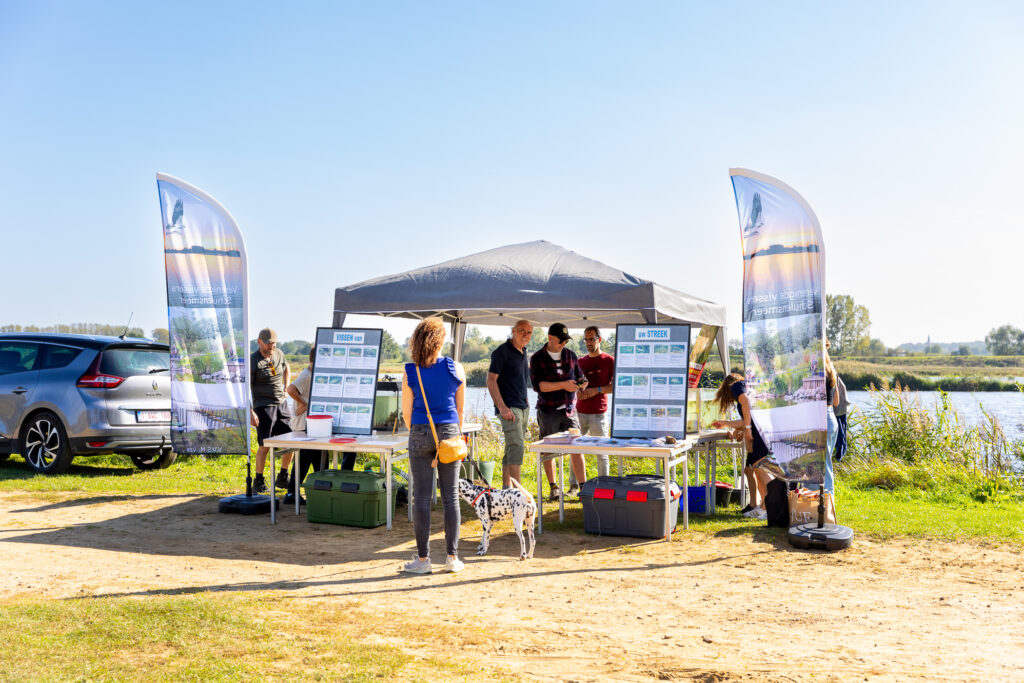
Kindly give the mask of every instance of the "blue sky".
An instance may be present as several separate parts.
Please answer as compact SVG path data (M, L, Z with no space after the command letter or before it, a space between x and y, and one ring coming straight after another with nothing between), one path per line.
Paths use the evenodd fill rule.
M330 324L334 288L509 243L546 239L635 274L728 306L732 336L739 336L742 261L738 225L727 168L738 165L774 175L800 191L818 214L826 243L827 292L850 294L872 312L872 333L891 346L905 341L978 339L998 324L1024 325L1024 311L1013 294L1024 242L1021 202L1024 92L1024 4L1008 2L705 3L659 2L375 3L60 3L4 1L0 5L0 228L5 279L0 323L123 322L129 317L147 330L167 325L156 171L166 172L202 188L226 206L242 228L249 254L252 328L274 325L282 337L312 339L315 326Z

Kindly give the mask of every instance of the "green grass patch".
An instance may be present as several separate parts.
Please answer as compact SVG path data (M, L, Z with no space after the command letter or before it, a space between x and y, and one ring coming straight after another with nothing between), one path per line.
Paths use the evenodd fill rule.
M58 601L16 601L0 605L0 620L5 626L6 653L0 662L0 680L248 680L267 679L360 680L385 679L426 680L466 678L492 680L504 677L499 670L439 653L458 652L461 646L485 643L486 639L481 628L462 625L458 630L423 627L396 614L380 615L359 609L357 604L287 599L277 594L255 594L187 596L183 597L99 598Z

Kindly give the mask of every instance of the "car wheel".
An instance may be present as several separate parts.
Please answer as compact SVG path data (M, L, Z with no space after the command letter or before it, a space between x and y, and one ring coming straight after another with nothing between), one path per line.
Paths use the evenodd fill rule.
M65 472L70 466L73 456L64 428L59 418L51 412L44 411L35 415L23 426L21 440L21 453L30 468L37 473L50 474L59 474Z
M157 451L147 453L130 455L133 462L140 470L148 470L165 469L175 462L177 454L174 451L168 450L163 452Z

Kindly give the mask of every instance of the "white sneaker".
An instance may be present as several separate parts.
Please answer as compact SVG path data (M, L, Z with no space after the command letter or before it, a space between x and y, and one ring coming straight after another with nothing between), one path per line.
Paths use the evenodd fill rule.
M757 509L754 518L763 521L767 519L767 514L765 509Z
M431 560L428 558L424 560L420 560L415 554L411 561L406 563L403 567L403 571L407 573L422 574L430 574L432 571Z
M449 558L446 562L445 569L453 573L461 571L464 567L464 563L457 557L453 559Z
M761 518L759 515L767 513L761 508L756 507L743 514L744 517L751 518Z

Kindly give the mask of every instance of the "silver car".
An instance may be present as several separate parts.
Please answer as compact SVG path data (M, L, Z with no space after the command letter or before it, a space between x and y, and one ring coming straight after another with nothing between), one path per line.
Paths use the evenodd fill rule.
M66 472L75 456L126 453L141 470L168 467L175 459L170 440L169 346L146 339L41 333L0 333L0 461L12 453L20 453L33 471L50 474Z

